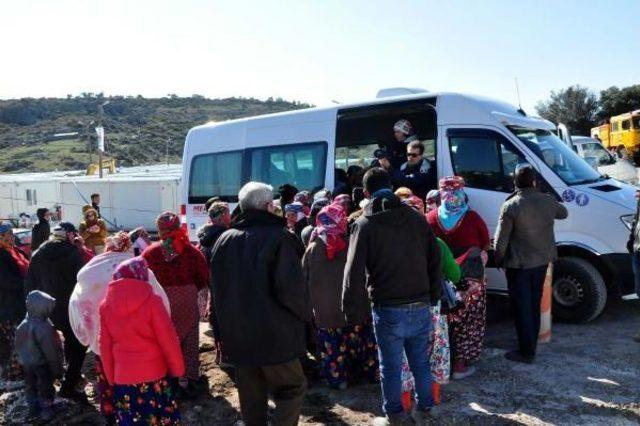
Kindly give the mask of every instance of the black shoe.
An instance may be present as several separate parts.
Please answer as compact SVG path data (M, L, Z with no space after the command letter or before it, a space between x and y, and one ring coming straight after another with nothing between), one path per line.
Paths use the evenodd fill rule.
M528 364L533 364L535 357L533 356L527 356L521 355L519 351L513 350L515 351L510 351L505 354L505 358L511 361L516 362Z
M59 392L60 397L72 400L80 404L86 405L90 405L86 394L75 389L64 387L62 387Z

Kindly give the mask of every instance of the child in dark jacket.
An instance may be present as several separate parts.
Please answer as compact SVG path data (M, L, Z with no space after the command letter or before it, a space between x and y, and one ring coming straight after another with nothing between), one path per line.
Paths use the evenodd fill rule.
M52 406L55 392L53 385L54 379L62 377L64 371L63 366L63 349L60 337L49 318L55 306L55 299L42 291L34 290L29 293L26 299L27 316L17 328L15 336L15 347L18 359L25 372L26 397L29 409L29 416L33 417L39 414L42 420L49 421L53 416Z

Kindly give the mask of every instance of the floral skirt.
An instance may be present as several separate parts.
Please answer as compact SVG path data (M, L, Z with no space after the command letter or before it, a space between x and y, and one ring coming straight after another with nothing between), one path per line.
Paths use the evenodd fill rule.
M114 424L115 420L114 409L114 397L113 386L110 385L104 373L103 365L99 356L95 354L95 364L97 384L96 389L96 395L97 395L100 407L100 412L105 418L108 424Z
M321 328L317 329L322 373L323 377L331 387L337 387L358 375L362 375L371 382L379 381L379 367L377 355L377 346L371 323L368 322L362 325L348 326L340 328Z
M186 376L191 380L197 380L199 377L199 323L200 315L198 301L198 290L194 284L187 286L172 286L164 288L170 304L171 312L171 318L179 338L186 371Z
M448 316L450 345L454 363L460 362L466 365L478 359L482 354L486 323L486 281L482 280L467 279L468 289L460 294L465 305L462 309L452 312Z
M168 379L164 378L156 381L131 385L114 385L115 415L117 424L122 425L138 425L142 424L153 425L175 425L180 423L180 413L170 384Z
M8 321L0 321L0 367L1 379L7 381L18 381L23 379L23 371L21 366L18 361L14 346L15 336L15 332L18 325L19 321L6 320Z

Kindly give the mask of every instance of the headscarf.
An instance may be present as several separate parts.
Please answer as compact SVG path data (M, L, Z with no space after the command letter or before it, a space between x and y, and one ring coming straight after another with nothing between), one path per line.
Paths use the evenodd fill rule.
M121 231L111 236L107 237L105 251L108 252L126 252L131 249L132 243L129 234L123 231Z
M424 203L420 197L413 195L409 197L401 200L403 204L415 209L421 213L424 214Z
M82 209L83 215L83 217L89 226L97 223L98 219L98 212L90 205L85 205ZM93 219L91 220L88 219L88 215L92 213L93 215Z
M343 207L345 211L345 213L349 213L351 209L352 205L352 199L350 195L346 194L342 194L338 195L334 198L333 203L337 204Z
M346 249L347 245L345 238L347 230L347 216L345 210L338 204L334 203L323 208L318 214L316 218L316 226L312 232L309 242L313 242L316 238L320 238L325 244L327 257L331 262L336 254Z
M126 278L131 279L148 282L149 280L149 271L147 263L143 257L135 257L121 263L115 270L113 274L113 280L126 279Z
M3 249L7 251L12 251L15 245L15 237L13 231L12 225L8 222L2 222L0 225L0 249Z
M323 198L330 199L332 195L330 190L329 189L323 188L315 193L313 199L313 201L316 201Z
M395 195L402 200L406 199L414 195L413 193L409 188L405 187L400 187L395 191Z
M167 262L171 261L181 254L190 243L186 229L182 228L179 216L171 212L163 212L157 219L157 226L165 260Z
M401 119L395 123L393 129L394 131L403 133L407 136L411 136L414 132L412 124L407 120L405 119Z
M447 231L451 231L457 227L469 209L466 195L463 188L465 184L463 177L454 176L441 178L439 185L440 189L441 204L438 209L438 218L441 226Z
M308 216L310 212L310 208L312 204L313 200L309 192L305 190L306 191L301 191L296 194L293 201L301 203L303 206L303 211L306 216ZM286 211L286 204L285 206L285 213ZM294 203L289 203L292 204Z
M209 223L217 226L228 227L228 224L224 220L225 213L229 213L229 208L228 203L220 201L215 201L210 207L208 211Z
M304 207L302 203L298 202L294 202L290 204L287 204L284 208L285 218L287 218L287 225L291 228L302 219L306 218L306 215L304 211ZM290 213L295 213L295 221L291 221L286 215Z
M316 217L319 212L325 207L331 204L330 200L326 198L320 198L322 199L315 200L311 207L310 213L310 217Z
M434 210L438 208L440 203L440 194L438 190L430 190L427 195L426 198L426 203L427 213L432 210Z

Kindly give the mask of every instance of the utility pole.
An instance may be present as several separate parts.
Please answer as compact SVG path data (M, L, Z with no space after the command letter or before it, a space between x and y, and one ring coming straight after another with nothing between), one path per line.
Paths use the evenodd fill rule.
M99 122L99 127L101 127L104 129L103 125L104 117L104 106L110 103L108 102L110 101L105 101L105 102L99 105L98 104ZM103 152L101 148L102 147L98 147L98 152L99 160L98 158L99 170L99 178L102 179L103 177Z
M169 138L167 138L166 143L166 164L168 167L169 163L169 147L171 139Z

